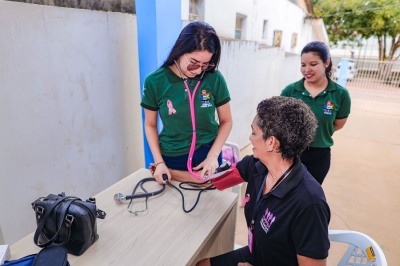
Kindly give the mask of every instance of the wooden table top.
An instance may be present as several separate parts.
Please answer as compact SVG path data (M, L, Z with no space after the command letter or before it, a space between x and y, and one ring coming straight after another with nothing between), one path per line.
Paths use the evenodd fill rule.
M148 210L145 215L137 216L127 211L128 200L119 205L113 199L115 193L121 193L129 196L137 182L143 178L151 176L148 169L140 169L106 189L95 196L98 208L106 212L108 216L103 220L97 218L97 230L100 238L81 256L75 256L68 254L68 259L71 265L185 265L190 264L210 238L216 229L224 220L232 209L236 206L237 194L227 191L214 190L203 192L196 208L191 213L185 213L182 209L182 200L180 194L174 189L167 186L163 193L148 199ZM11 246L11 259L16 259L30 254L39 252L40 248L33 243L33 232ZM192 208L197 196L197 191L184 191L186 209ZM144 199L134 200L133 209L139 210L144 208ZM146 183L146 188L160 189L160 185L155 182Z

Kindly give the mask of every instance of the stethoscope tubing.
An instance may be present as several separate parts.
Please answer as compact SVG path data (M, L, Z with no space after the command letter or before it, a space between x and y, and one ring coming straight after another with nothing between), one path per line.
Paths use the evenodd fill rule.
M200 78L196 84L195 89L194 87L193 93L190 92L190 88L187 81L182 72L175 60L174 62L178 70L179 71L188 95L189 101L190 112L192 123L192 140L188 156L187 164L187 168L190 174L197 179L201 180L202 179L200 175L192 171L192 161L197 139L196 128L195 106L194 100L196 95L196 92L199 87L204 76L206 71L202 71Z
M192 123L192 140L188 156L187 164L187 168L190 174L194 177L198 179L201 179L200 175L196 173L193 172L192 167L192 162L193 156L195 149L197 137L196 130L196 122L194 101L196 94L196 92L201 83L201 79L198 81L193 91L193 93L190 92L190 89L186 79L183 80L185 81L183 81L187 91L189 99L190 112Z

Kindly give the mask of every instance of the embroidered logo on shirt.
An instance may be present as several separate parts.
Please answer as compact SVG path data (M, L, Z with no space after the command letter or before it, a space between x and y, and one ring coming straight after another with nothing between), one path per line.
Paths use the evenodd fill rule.
M324 113L324 114L331 115L332 115L332 113L334 109L334 103L333 105L331 101L327 101L324 105L323 109Z
M211 101L210 103L211 96L210 92L207 92L207 90L202 90L200 95L201 107L201 108L210 107L212 106Z
M275 220L277 218L273 215L272 211L271 213L268 208L265 211L265 213L260 221L261 226L265 233L269 233L268 232L272 224Z
M173 106L172 102L169 100L167 100L168 114L171 115L176 113L176 111Z

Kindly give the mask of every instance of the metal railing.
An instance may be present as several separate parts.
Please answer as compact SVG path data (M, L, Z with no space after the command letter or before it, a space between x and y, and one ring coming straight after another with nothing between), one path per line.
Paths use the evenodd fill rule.
M400 101L400 62L396 61L391 62L374 60L348 59L352 68L352 73L347 75L347 80L346 87L352 96L367 98L380 98L389 101ZM334 79L337 75L339 65L338 60L334 60L333 75Z

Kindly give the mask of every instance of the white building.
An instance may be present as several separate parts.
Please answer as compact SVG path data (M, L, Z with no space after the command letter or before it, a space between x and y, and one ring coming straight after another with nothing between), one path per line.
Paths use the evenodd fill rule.
M234 0L220 0L216 1L198 0L182 0L182 21L196 20L205 21L214 27L221 38L255 41L268 47L279 47L286 52L299 54L304 45L310 41L319 40L329 44L328 38L323 21L319 19L310 19L313 12L313 8L310 0L256 0L252 1Z

